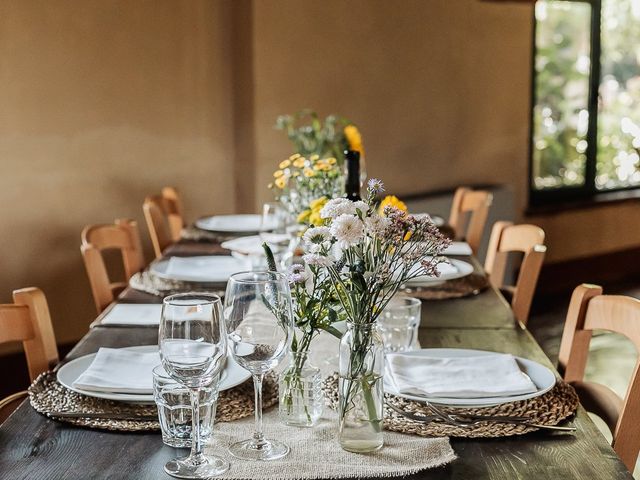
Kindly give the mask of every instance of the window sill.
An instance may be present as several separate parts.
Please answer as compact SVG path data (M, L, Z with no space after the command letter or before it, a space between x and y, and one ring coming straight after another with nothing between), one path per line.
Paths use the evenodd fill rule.
M608 206L612 205L640 200L640 187L632 189L599 193L589 197L579 199L565 200L557 201L542 205L530 206L525 211L525 216L552 215L561 212L573 210L589 209Z

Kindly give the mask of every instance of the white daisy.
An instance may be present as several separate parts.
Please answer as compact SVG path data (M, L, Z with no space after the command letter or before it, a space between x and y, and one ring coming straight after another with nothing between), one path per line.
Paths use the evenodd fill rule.
M330 240L331 238L331 233L329 228L324 226L318 227L308 228L305 232L303 236L303 240L307 245L316 244L321 244Z
M354 216L351 214L343 214L334 219L330 227L331 234L336 238L338 245L342 248L348 248L359 243L364 238L364 224L359 218Z
M365 202L360 200L353 203L354 210L360 210L361 214L365 217L369 210L369 205Z
M303 261L308 265L329 266L333 263L333 259L316 253L308 253L303 256Z
M371 216L364 219L365 229L367 233L371 236L383 236L386 230L390 223L389 219L376 214Z
M345 198L336 198L328 201L325 205L320 212L320 216L324 219L329 218L334 219L341 215L346 214L355 214L354 203L349 200Z

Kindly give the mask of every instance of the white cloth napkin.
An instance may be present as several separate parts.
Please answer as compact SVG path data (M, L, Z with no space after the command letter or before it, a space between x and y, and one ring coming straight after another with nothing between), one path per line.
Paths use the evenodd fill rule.
M247 270L250 266L245 262L239 259L229 256L196 256L192 257L170 257L165 273L167 276L180 280L200 282L226 282L232 274Z
M265 241L272 244L280 244L288 241L291 237L286 234L279 234L269 233L262 236L251 236L241 237L229 240L222 243L221 246L226 249L246 255L264 255L264 251L262 245Z
M455 241L443 252L443 255L472 255L472 250L468 243Z
M102 325L130 325L134 326L159 325L162 308L162 304L117 304L106 313L101 322Z
M461 398L482 398L517 395L536 392L537 388L526 374L521 371L515 358L508 354L493 354L482 356L459 357L443 358L411 355L399 353L386 355L387 369L394 384L399 392L419 396Z
M159 351L149 352L138 352L128 349L100 348L91 364L73 383L74 387L84 390L100 392L138 394L153 394L153 377L152 372L154 367L160 364Z

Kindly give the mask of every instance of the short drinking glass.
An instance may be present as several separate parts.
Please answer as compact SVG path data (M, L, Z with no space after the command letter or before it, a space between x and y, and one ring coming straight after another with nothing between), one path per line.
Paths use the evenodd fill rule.
M222 318L222 306L219 296L201 293L187 293L169 296L164 299L159 334L160 355L163 367L172 378L189 390L192 408L192 441L191 452L188 457L170 461L165 466L165 471L170 475L178 478L197 479L206 478L223 473L229 468L228 462L221 458L204 454L200 433L200 402L202 390L210 387L213 382L218 380L226 359L226 334L224 322Z
M392 298L385 308L379 316L377 322L377 329L383 341L384 351L388 353L409 351L416 348L418 336L418 330L421 318L421 300L413 297L397 296Z
M224 313L229 340L231 354L239 364L253 375L255 394L255 432L252 438L232 444L229 449L230 453L239 458L253 460L271 460L284 457L289 451L289 447L282 442L265 439L262 430L262 384L265 373L275 368L287 354L292 340L293 330L290 289L284 275L272 272L241 272L231 276L226 288Z
M167 445L176 448L190 448L192 444L192 409L190 391L167 374L163 367L159 365L153 371L153 377L154 397L157 407L163 442ZM199 434L202 442L206 443L212 434L215 418L218 395L218 384L215 379L209 387L200 388L199 413L200 429Z

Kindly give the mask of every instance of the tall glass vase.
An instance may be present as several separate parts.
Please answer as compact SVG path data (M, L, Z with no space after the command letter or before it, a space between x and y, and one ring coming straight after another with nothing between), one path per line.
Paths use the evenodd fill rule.
M324 399L322 388L322 380L320 369L312 365L308 357L308 352L291 352L289 365L279 376L279 416L282 422L288 425L303 427L311 427L315 425L322 414Z
M375 328L375 323L359 324L348 322L347 329L340 342L339 372L339 440L342 448L350 452L365 453L380 449L383 445L382 427L383 423L383 385L384 357L382 340Z

